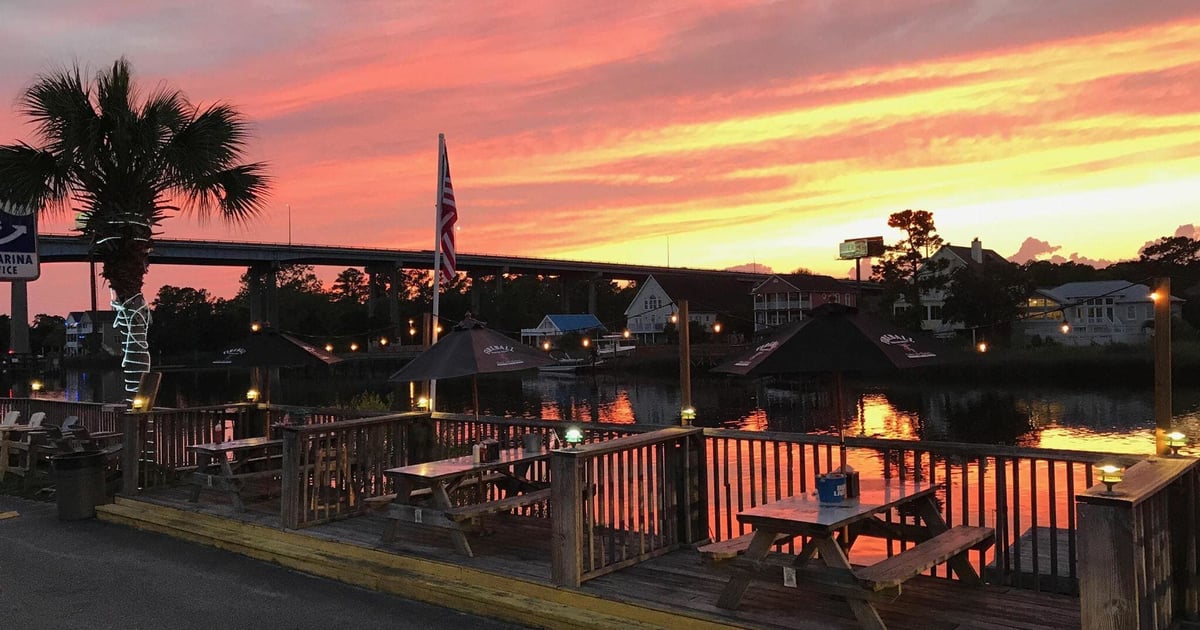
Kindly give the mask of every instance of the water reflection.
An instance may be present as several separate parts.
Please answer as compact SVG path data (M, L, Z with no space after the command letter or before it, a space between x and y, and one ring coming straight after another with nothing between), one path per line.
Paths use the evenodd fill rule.
M848 380L843 391L846 435L1006 444L1080 450L1148 452L1153 444L1153 391L951 386L906 380L884 382ZM481 415L520 415L544 419L667 426L678 424L681 401L677 378L670 376L629 375L612 372L576 376L548 375L531 372L483 376L478 381ZM697 410L696 425L758 431L837 433L836 404L828 380L785 381L699 374L693 380L693 405ZM372 374L285 370L277 386L273 386L273 401L310 406L343 405L364 392L383 396L397 411L411 409L409 385L387 383L387 373ZM157 404L165 406L199 406L241 400L249 381L249 372L234 370L165 373ZM48 380L45 395L79 401L116 402L122 399L120 374L116 371L91 372L70 371ZM1176 426L1189 435L1200 438L1200 388L1175 388ZM438 410L461 413L473 413L470 378L438 382Z

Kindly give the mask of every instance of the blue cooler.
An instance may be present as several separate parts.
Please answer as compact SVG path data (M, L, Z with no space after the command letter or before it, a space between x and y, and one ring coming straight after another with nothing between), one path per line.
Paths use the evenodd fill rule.
M816 481L819 503L840 503L844 501L846 497L846 476L840 473L830 473L822 475L818 475Z

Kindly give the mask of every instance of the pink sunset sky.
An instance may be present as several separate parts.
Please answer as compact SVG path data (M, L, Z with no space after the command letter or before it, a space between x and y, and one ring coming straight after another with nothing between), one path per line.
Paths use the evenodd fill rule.
M974 238L1014 261L1057 257L1102 263L1135 257L1148 240L1200 232L1200 4L1192 0L989 0L597 2L504 1L277 1L55 0L1 4L0 143L35 140L12 104L37 75L76 62L94 72L124 54L147 89L164 80L199 103L230 101L254 123L250 159L269 161L274 187L267 214L245 230L175 218L164 225L166 237L285 242L296 243L427 249L433 245L437 133L446 134L460 216L459 251L667 265L718 269L754 263L784 272L800 267L845 278L851 266L836 259L838 242L876 234L895 241L886 216L905 207L931 210L944 239L962 245ZM87 269L81 265L44 265L41 280L30 284L30 315L87 309ZM148 300L165 284L208 288L215 296L232 297L241 271L157 266L146 279ZM42 233L69 233L71 217L42 220ZM8 310L8 286L2 286L0 309Z

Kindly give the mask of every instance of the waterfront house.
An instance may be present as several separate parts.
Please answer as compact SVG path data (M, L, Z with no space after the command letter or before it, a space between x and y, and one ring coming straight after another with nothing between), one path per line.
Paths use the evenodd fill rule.
M116 317L116 311L95 311L70 312L65 321L65 335L64 356L87 356L102 353L111 356L119 356L121 345L117 330L114 325Z
M752 289L755 332L803 319L805 311L827 303L838 303L857 307L856 290L854 286L825 275L803 274L774 274Z
M727 331L735 329L737 321L748 322L750 317L749 282L735 278L701 278L664 274L650 275L638 285L637 292L625 312L627 328L634 337L645 344L665 341L664 329L678 312L678 300L688 300L690 324L706 332L713 332L716 324L721 322ZM722 323L722 318L731 320Z
M1146 285L1117 280L1106 281L1074 282L1048 289L1039 289L1027 299L1020 329L1028 338L1039 337L1067 345L1083 345L1119 343L1137 344L1149 341L1153 332L1154 303L1150 296L1152 289ZM1178 316L1184 300L1171 296L1172 316Z
M980 275L985 275L989 266L1013 264L993 250L983 248L980 239L974 238L969 247L945 244L929 258L919 273L928 273L926 269L933 269L932 273L949 278L959 269L970 267ZM961 322L943 322L942 311L947 294L944 290L922 291L920 298L921 320L922 329L932 331L936 334L952 334L967 327ZM910 308L905 299L901 296L893 305L893 311L901 311Z
M608 331L594 314L548 314L535 328L521 328L521 341L530 345L539 345L543 340L560 337L568 333L577 333L581 335L587 335L593 331L600 333Z

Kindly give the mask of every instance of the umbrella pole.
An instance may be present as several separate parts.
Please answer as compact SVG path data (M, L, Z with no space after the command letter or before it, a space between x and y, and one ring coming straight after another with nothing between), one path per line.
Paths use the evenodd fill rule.
M834 376L835 400L836 420L838 432L840 448L840 471L845 472L847 464L847 456L844 432L844 421L843 392L842 375L840 371L835 371Z
M477 375L473 374L472 379L473 406L474 410L475 418L477 421L479 418L479 402L477 382Z

